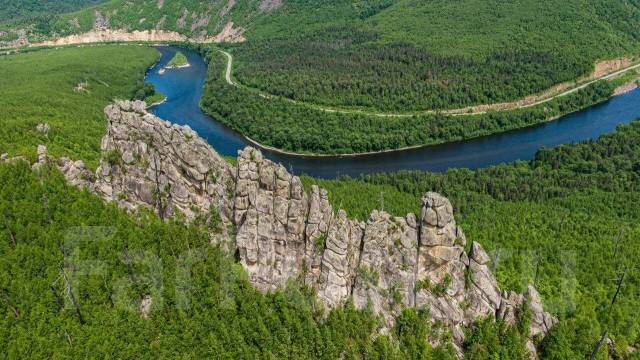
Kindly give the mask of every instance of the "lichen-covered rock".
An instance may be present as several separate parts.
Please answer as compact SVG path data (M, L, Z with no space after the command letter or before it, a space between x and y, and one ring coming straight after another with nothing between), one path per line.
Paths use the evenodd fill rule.
M353 295L354 304L359 308L365 308L370 304L376 313L382 314L388 327L392 325L402 309L414 306L414 294L417 259L417 222L414 214L410 214L405 218L395 218L386 213L374 211L366 225L362 248Z
M134 209L141 206L152 208L163 218L170 216L179 211L190 219L201 213L206 213L215 209L226 222L231 216L231 205L235 184L233 167L218 155L208 144L189 128L170 124L146 112L144 102L138 101L132 102L124 101L108 106L105 111L108 119L107 133L102 141L102 149L106 155L97 171L95 189L108 200L117 202L125 208Z
M363 228L360 224L347 218L346 212L340 210L331 223L326 238L325 250L322 257L319 277L315 286L318 292L318 296L329 308L333 308L344 303L351 295L354 282L356 278L356 269L360 255L360 245L362 241Z
M48 134L50 130L50 126L47 124L45 123L41 123L36 126L36 130L46 135L48 135Z
M415 306L430 308L432 318L456 326L463 322L463 313L460 304L463 300L465 285L465 272L467 268L468 259L464 251L465 239L461 234L454 220L452 207L449 200L436 193L427 193L423 198L421 224L418 253L418 261L416 273L416 293Z
M480 318L495 314L500 308L502 301L502 295L495 278L491 272L488 266L490 259L480 244L473 242L469 256L470 260L470 264L468 269L470 282L467 294L469 306L466 311L466 318L471 321Z
M99 11L96 10L94 16L94 20L93 29L96 30L103 30L109 27L110 17L108 13L104 15Z
M305 245L305 283L311 286L317 283L321 270L322 257L324 252L330 224L333 219L333 209L329 201L328 195L327 191L318 187L313 184L309 198L309 208L305 233L306 238Z
M84 162L81 160L74 161L68 158L64 157L59 159L58 166L68 182L73 185L78 187L85 188L91 188L94 181L94 174L88 170Z
M557 322L557 320L544 311L540 295L533 286L528 286L526 294L523 296L530 307L532 314L532 318L530 330L530 335L534 337L540 334L546 335Z
M283 167L263 158L261 153L254 149L248 148L240 153L238 157L237 183L234 210L234 220L237 227L236 245L239 251L241 262L248 271L251 281L260 289L269 290L285 286L288 280L298 276L304 256L304 226L306 215L306 198L300 181L289 174Z
M37 162L32 165L32 169L35 171L46 165L48 162L48 152L46 146L42 145L38 145L37 150Z

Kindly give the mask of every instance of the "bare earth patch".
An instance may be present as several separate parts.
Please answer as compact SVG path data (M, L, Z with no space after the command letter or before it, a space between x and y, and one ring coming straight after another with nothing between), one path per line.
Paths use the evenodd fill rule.
M31 45L34 46L59 46L77 44L84 44L106 42L163 42L167 41L209 43L232 42L243 42L246 40L243 36L245 29L240 27L235 28L233 23L229 21L222 32L215 36L208 37L190 38L177 32L161 30L138 31L128 32L124 30L94 30L81 34L71 35L66 37Z
M628 67L633 64L632 59L628 58L621 58L617 59L602 61L596 64L594 71L589 78L589 80L595 79L600 77L605 76L611 73L622 69Z
M618 87L614 90L614 96L616 96L624 94L632 91L638 88L638 83L640 80L635 80L627 83Z
M490 104L486 104L445 111L445 113L453 114L480 113L494 110L498 111L530 106L536 103L557 95L572 88L582 83L594 80L631 66L633 64L633 60L629 58L620 58L598 62L593 73L576 81L558 84L540 93L528 96L519 100L509 102Z

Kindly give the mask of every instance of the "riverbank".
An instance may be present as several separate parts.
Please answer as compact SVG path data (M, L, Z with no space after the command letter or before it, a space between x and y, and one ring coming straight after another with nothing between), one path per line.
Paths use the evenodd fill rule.
M636 79L618 87L614 90L613 97L623 95L637 89L639 87L638 82L639 84L640 80Z
M217 78L208 74L207 65L199 54L193 51L183 50L193 65L188 71L172 72L160 77L156 69L149 72L147 80L166 94L171 101L150 109L154 114L168 121L182 125L188 125L215 147L217 151L226 156L237 156L238 151L249 145L262 148L266 156L298 174L305 174L319 178L329 178L405 170L444 171L451 168L480 168L510 161L531 159L540 148L596 138L615 129L618 124L629 122L640 116L640 110L637 105L640 101L640 92L636 91L615 97L603 103L552 121L548 119L558 117L548 113L545 120L530 127L513 129L497 134L488 134L470 139L434 145L418 146L408 149L360 154L313 156L284 151L260 144L252 136L248 139L237 131L230 128L216 114L212 118L203 113L198 103L205 109L210 101L218 101L220 95L226 96L208 85L203 87L204 80ZM177 49L170 47L159 48L163 53L164 63L169 60ZM530 116L532 110L516 110L511 112L516 120ZM211 71L220 70L220 78L224 84L224 65L211 63ZM469 127L483 126L487 120L470 121ZM603 86L606 95L614 89ZM263 116L255 115L254 119L259 122ZM264 117L265 120L275 121L275 117ZM448 121L457 121L463 118L448 118ZM544 109L540 109L539 114L544 115ZM387 119L384 123L395 123ZM206 93L218 95L210 97ZM420 133L415 129L412 134ZM597 96L596 92L588 96ZM412 123L416 119L407 119ZM329 128L326 133L333 133ZM244 99L239 95L238 101Z
M551 120L586 108L608 99L612 94L614 88L607 81L596 81L575 91L536 106L519 109L455 116L439 113L388 118L371 116L355 113L323 112L302 104L295 104L280 98L267 97L241 86L229 86L229 80L233 81L229 56L214 49L200 47L210 63L213 73L208 78L202 104L203 108L209 115L250 139L251 143L264 149L292 156L313 157L364 156L417 149L439 144L464 141L545 123Z
M267 93L258 89L249 87L235 80L233 76L233 55L223 50L217 49L227 57L226 71L224 76L227 83L232 86L244 88L266 99L277 99L289 102L296 105L307 106L315 110L332 113L353 114L358 114L370 116L395 118L429 114L441 114L455 116L481 115L493 111L505 111L532 107L543 104L558 98L568 96L601 80L607 80L621 76L635 69L640 69L640 62L634 61L629 58L614 59L602 61L595 64L593 73L581 79L571 82L561 83L539 94L533 94L522 99L510 102L476 105L457 109L412 111L404 113L387 113L362 109L350 109L326 106L299 101L292 99Z
M111 42L174 42L197 43L207 44L208 43L224 43L222 42L234 43L243 42L247 40L243 37L244 29L234 27L233 22L229 22L220 33L214 36L191 38L174 31L158 30L136 31L128 31L121 29L115 29L93 30L79 34L75 34L52 40L27 45L31 47L50 46L59 46Z

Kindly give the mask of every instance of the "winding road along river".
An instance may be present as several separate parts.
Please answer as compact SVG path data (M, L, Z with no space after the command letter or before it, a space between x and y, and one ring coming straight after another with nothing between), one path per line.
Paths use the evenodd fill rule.
M466 168L475 169L517 160L530 160L541 147L549 147L591 139L615 130L616 126L640 118L640 88L629 93L613 98L606 102L582 111L561 118L555 121L527 128L470 140L401 151L351 157L311 157L284 155L262 150L267 157L286 166L297 174L305 174L322 178L333 178L344 175L355 176L363 174L409 170L445 171L451 168ZM173 47L157 47L162 54L161 60L148 73L146 81L154 85L158 91L166 95L167 101L151 108L151 112L163 119L181 125L188 125L211 144L222 155L234 156L249 143L243 137L202 112L199 106L207 76L207 65L197 52L183 50L191 65L187 68L170 69L160 76L159 71L170 61L178 49Z

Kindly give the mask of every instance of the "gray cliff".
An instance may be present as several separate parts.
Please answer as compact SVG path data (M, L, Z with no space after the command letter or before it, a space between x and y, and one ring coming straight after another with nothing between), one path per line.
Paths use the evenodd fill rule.
M421 214L395 217L382 211L373 211L366 223L350 219L345 211L332 208L326 190L314 186L307 193L299 178L290 174L284 167L264 158L259 151L249 147L238 154L237 166L233 166L220 157L209 145L189 128L170 124L146 112L143 102L119 102L107 107L108 128L102 144L105 155L94 179L81 164L64 159L58 165L70 182L86 187L127 209L152 208L162 218L181 213L188 219L215 211L220 215L223 223L236 228L235 248L252 284L264 292L282 288L291 280L296 279L315 289L321 302L330 309L351 300L357 308L370 307L384 319L381 333L388 331L403 308L412 307L429 309L432 320L446 324L453 334L454 343L461 346L464 336L462 328L488 316L514 323L518 309L528 305L533 313L530 335L546 335L557 320L543 310L540 294L531 286L525 295L501 291L490 269L491 259L479 243L469 242L455 220L451 203L439 194L428 192L423 196ZM45 148L39 162L47 161ZM535 357L535 348L531 341L528 345Z

